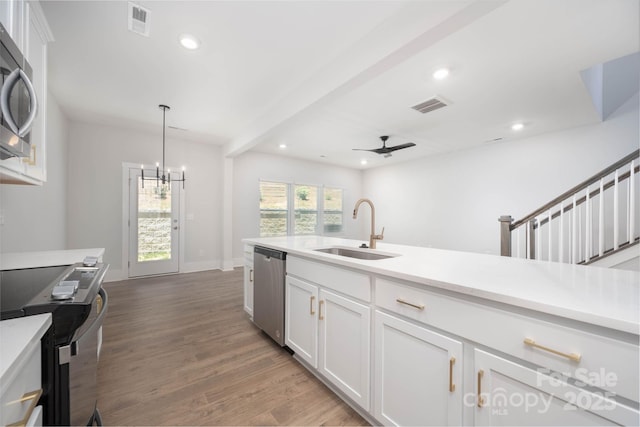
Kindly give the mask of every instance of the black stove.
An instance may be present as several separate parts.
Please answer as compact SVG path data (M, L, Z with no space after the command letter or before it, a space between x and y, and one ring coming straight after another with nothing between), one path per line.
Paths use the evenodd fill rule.
M0 271L0 320L46 313L52 313L52 325L42 342L43 394L40 402L43 406L44 425L86 425L101 422L96 406L97 386L97 364L101 335L100 331L107 309L107 294L100 286L108 268L106 264L85 265L80 263L72 265Z

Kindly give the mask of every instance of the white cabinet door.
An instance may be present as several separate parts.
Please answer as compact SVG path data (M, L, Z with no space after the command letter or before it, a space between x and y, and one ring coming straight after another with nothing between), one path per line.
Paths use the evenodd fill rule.
M370 391L370 307L325 290L320 289L320 301L318 310L320 330L319 335L319 345L320 353L318 369L320 373L365 410L369 411Z
M253 290L254 286L253 281L254 275L253 262L245 259L244 266L244 310L251 316L253 316Z
M461 425L463 408L462 365L462 343L424 328L376 310L375 317L375 405L374 412L376 419L386 425L401 425L405 426L426 425Z
M292 277L287 275L285 290L285 344L290 348L301 358L314 368L317 368L318 319L317 321L318 299L318 287Z
M39 3L27 2L25 6L25 41L24 54L33 70L32 82L36 93L38 104L37 115L30 133L31 151L30 157L22 160L26 163L26 176L42 182L46 182L46 125L47 81L47 45L49 38L45 19Z
M560 374L550 374L548 369L532 369L478 349L474 349L475 379L475 396L465 397L465 405L475 405L475 425L505 426L514 426L528 425L545 426L567 426L640 425L640 417L638 411L617 403L611 399L613 392L582 389L571 384Z

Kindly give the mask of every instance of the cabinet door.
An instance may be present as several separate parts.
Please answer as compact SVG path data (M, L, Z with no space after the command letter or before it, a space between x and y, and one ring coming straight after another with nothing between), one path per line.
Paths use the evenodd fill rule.
M48 38L45 21L39 3L27 2L25 6L25 36L26 36L24 53L33 70L32 82L36 93L38 104L38 112L30 133L31 149L30 157L22 160L26 165L26 175L41 182L46 182L46 136L47 70L47 48Z
M301 358L314 368L317 368L317 353L318 331L317 311L318 309L318 288L304 281L287 276L285 290L285 344L289 347Z
M251 316L253 316L253 276L254 278L253 262L245 260L244 269L244 310Z
M325 290L321 288L318 312L319 316L319 372L365 410L369 411L370 391L370 307Z
M475 378L475 396L465 396L465 405L475 405L475 424L496 426L505 425L569 426L574 425L584 426L623 425L639 425L640 419L638 411L619 404L612 400L613 392L588 390L572 385L560 373L552 373L547 369L533 369L480 350L474 349Z
M406 426L421 425L461 425L463 408L462 383L462 343L424 328L376 310L375 317L375 418L386 425L402 425Z

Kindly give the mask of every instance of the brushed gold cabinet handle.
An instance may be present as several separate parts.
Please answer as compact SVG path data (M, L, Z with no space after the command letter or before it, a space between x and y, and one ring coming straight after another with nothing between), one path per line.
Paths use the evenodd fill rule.
M569 353L564 353L536 343L533 339L525 338L524 340L524 344L529 346L543 350L569 359L575 362L580 362L581 358L581 354Z
M322 309L324 302L325 301L321 300L319 302L319 320L324 320L324 317L322 313Z
M478 399L477 403L477 407L482 408L485 402L484 403L484 399L482 396L482 379L484 374L484 370L479 370L477 376L477 388L478 386L477 395Z
M253 275L254 271L253 269L250 269L249 274L249 281L252 282L254 281Z
M313 308L314 304L315 296L311 296L310 299L310 315L315 315L315 312Z
M30 392L25 393L21 398L16 401L9 403L23 403L29 401L31 402L23 418L17 422L7 425L10 427L24 427L27 423L37 405L41 395L42 395L42 389L38 389Z
M455 385L453 382L453 368L456 360L455 357L451 357L449 363L449 391L454 393L455 389Z
M401 304L407 305L420 310L424 310L425 306L421 304L414 304L406 301L402 299L398 298L396 301Z

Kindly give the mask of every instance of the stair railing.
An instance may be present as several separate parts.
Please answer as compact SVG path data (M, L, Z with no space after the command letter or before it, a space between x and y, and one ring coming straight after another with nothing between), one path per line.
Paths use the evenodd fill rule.
M638 179L640 150L639 149L557 197L548 203L517 221L509 215L499 217L500 229L501 255L523 258L582 264L588 264L639 242L640 227L638 209Z

